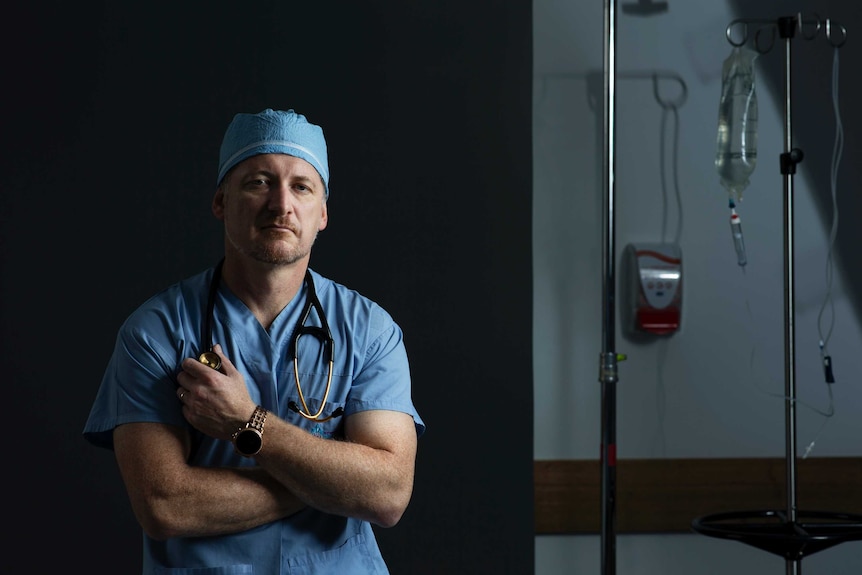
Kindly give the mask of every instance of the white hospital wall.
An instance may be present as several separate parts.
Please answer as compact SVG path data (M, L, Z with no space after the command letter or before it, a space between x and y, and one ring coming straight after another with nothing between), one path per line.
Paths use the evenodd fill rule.
M815 2L785 3L787 11L774 14L732 14L728 3L703 0L669 0L669 11L646 18L625 14L617 6L616 159L616 244L618 255L627 244L671 239L678 230L674 178L680 185L684 282L682 330L670 337L642 344L626 340L618 310L616 351L629 357L620 363L617 390L617 452L619 458L784 457L785 420L783 402L767 393L784 393L782 178L777 160L783 149L783 97L759 82L759 161L740 207L750 263L743 274L737 265L729 234L727 199L713 168L721 63L730 52L724 29L734 18L775 18L813 9ZM534 200L533 204L535 459L598 459L601 433L601 387L597 362L602 348L602 124L603 2L534 0ZM822 410L829 406L818 350L817 317L826 291L826 261L829 227L818 215L810 189L830 183L806 181L804 162L795 176L796 358L798 398ZM835 324L829 347L836 365L835 414L817 436L825 418L802 405L797 411L797 438L802 449L818 437L811 456L854 456L862 454L862 393L853 376L862 370L860 325L845 294L840 267L834 277ZM726 573L758 575L783 572L784 560L744 544L695 535L621 535L617 537L617 571L626 575ZM536 575L600 573L600 536L536 536ZM672 173L673 119L662 129L662 112L646 74L657 71L683 78L688 96L678 110L678 172ZM862 542L846 543L803 559L805 574L862 573ZM780 65L784 50L779 46L755 65ZM806 153L832 153L832 140L808 144ZM669 101L679 95L678 86L670 81L658 85ZM666 199L662 190L660 154L662 136L665 142ZM825 122L834 122L831 109L819 111ZM805 70L796 70L795 82L804 83ZM844 70L852 70L853 60L843 56ZM617 286L618 304L623 304L622 286ZM849 23L848 37L858 32Z

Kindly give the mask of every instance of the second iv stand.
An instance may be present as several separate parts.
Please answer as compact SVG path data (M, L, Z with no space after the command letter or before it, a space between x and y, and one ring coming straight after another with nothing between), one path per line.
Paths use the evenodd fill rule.
M824 25L819 18L805 19L801 15L773 20L735 20L727 26L727 39L735 48L744 45L748 39L748 24L760 26L754 38L755 47L760 53L771 50L777 32L785 43L784 81L784 150L781 155L780 167L784 181L783 212L784 254L784 341L785 363L786 508L782 510L761 510L720 513L704 516L691 521L693 530L708 536L736 540L785 557L787 575L800 575L802 557L847 541L862 539L862 516L844 513L798 510L796 498L797 466L795 354L793 183L796 166L803 158L802 151L793 147L791 116L791 42L798 31L807 39L813 39ZM846 29L826 19L825 35L834 48L842 47L846 39ZM741 26L742 40L734 40L734 26ZM762 35L767 29L771 32L768 38Z

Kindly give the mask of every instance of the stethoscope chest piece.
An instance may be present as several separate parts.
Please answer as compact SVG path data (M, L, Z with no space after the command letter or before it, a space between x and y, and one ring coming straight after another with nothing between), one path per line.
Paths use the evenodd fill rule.
M221 366L221 359L215 352L211 351L207 351L202 353L199 357L199 361L205 365L215 370L219 370Z

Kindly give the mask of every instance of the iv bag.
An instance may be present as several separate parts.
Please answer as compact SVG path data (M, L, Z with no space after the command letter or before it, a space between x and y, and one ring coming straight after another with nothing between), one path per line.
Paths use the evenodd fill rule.
M715 165L722 185L728 192L732 201L741 201L743 191L749 186L749 177L755 168L757 156L757 119L758 115L753 64L758 54L754 51L743 47L734 47L731 53L723 63L722 88L719 111Z

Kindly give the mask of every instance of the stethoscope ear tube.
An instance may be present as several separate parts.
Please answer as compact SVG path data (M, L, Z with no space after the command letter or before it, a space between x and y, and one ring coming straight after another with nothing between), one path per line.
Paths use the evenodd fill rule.
M220 281L224 258L222 258L218 263L214 269L209 291L207 303L207 308L203 325L201 341L206 343L206 349L199 356L199 361L204 364L216 370L221 369L221 358L213 351L212 332L212 325L216 295Z

